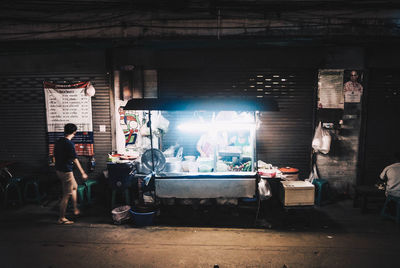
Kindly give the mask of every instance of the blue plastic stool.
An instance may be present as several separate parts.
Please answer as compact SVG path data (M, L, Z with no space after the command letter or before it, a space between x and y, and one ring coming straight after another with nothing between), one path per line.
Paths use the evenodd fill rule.
M320 207L323 202L323 198L324 194L323 194L325 191L325 195L328 193L329 185L328 181L324 179L314 179L312 183L315 185L316 189L316 198L315 203ZM326 195L325 198L326 200Z
M25 184L24 191L24 197L25 201L30 202L37 202L40 206L40 204L42 200L46 195L47 194L41 194L39 188L39 183L37 179L38 178L31 178L33 179L29 179Z
M98 181L94 179L91 179L87 180L84 184L86 185L87 195L88 204L92 204L93 201L92 197L92 193L91 195L92 191L91 190L92 186L97 184L98 182Z
M23 201L21 191L19 184L22 180L23 179L19 178L12 177L9 181L5 187L4 192L4 206L7 206L7 203L17 201L22 207ZM9 192L13 190L15 190L16 194L17 192L18 199L8 199L9 195Z
M381 212L381 216L385 218L387 218L394 219L398 225L400 222L400 197L396 197L389 194L387 197ZM395 214L394 216L390 214L387 211L386 212L388 204L392 201L396 203L396 207Z

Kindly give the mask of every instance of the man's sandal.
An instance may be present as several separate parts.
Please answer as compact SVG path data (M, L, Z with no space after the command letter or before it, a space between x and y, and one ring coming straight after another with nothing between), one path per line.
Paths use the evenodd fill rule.
M59 220L58 219L57 224L62 225L69 225L75 223L73 221L67 220Z

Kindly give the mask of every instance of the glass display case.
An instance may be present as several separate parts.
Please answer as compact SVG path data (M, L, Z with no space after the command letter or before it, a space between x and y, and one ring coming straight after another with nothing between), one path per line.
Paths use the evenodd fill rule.
M222 111L223 112L183 112L170 111L166 112L161 112L162 116L169 121L169 126L168 131L159 137L160 148L166 157L167 164L163 172L213 173L224 172L249 172L254 171L255 155L255 137L256 133L257 117L255 112L242 112L242 113ZM175 164L168 165L169 161Z

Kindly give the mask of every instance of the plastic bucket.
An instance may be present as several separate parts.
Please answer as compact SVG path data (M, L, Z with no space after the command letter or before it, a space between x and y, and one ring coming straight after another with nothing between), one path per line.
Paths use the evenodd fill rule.
M111 212L114 224L120 224L124 221L129 219L130 217L129 210L130 212L131 206L127 205L119 207L118 207L112 210Z
M136 226L146 226L153 225L153 222L155 211L150 212L146 212L140 213L142 212L136 212L132 210L129 210L131 214L133 219Z

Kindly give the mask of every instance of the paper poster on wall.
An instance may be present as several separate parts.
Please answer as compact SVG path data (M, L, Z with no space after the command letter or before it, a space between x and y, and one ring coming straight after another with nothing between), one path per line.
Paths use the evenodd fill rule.
M350 71L345 71L344 76L345 74L345 81L343 88L344 95L344 99L346 103L360 103L361 101L361 97L363 93L363 87L361 83L362 83L363 79L363 72L358 70L348 70Z
M326 69L324 70L319 70L318 79L318 108L327 108L340 109L344 109L343 83L344 74L344 70L340 69Z
M53 156L54 144L59 138L64 136L64 125L68 123L73 123L78 126L78 131L72 141L75 143L75 148L78 155L90 156L94 155L93 145L94 143L93 135L92 112L91 98L87 91L89 88L91 92L95 90L94 89L90 82L81 82L69 84L57 84L49 82L44 82L44 88L46 105L47 125L49 144L49 155Z

